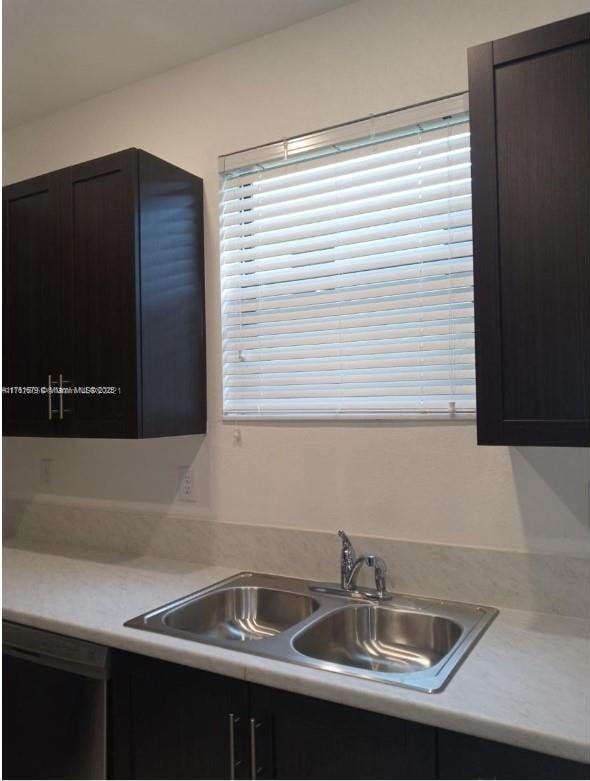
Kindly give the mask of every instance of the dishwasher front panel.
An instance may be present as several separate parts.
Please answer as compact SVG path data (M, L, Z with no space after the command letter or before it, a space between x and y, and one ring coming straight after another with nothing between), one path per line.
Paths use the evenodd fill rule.
M3 779L103 779L107 777L107 710L109 663L108 649L59 635L3 622Z

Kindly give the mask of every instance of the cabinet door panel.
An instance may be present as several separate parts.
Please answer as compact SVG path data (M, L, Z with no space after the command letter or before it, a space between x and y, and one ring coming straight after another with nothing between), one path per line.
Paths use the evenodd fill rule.
M114 757L115 777L145 779L230 779L230 729L229 716L233 713L237 722L234 729L236 767L235 778L248 778L245 735L246 717L246 686L242 682L178 665L128 654L119 664L115 679L115 714Z
M590 418L589 359L583 346L588 344L590 297L590 100L590 43L523 60L496 70L496 95L500 244L501 248L500 297L502 302L503 388L503 407L506 420L581 420Z
M101 389L112 388L112 393L75 393L67 399L66 433L82 436L134 436L138 426L137 391L137 347L135 337L138 317L136 288L137 274L135 208L136 199L135 158L131 153L120 153L69 169L70 200L66 220L70 254L72 258L71 302L73 329L72 363L66 368L67 380L75 386Z
M590 768L583 764L462 734L439 730L438 746L439 750L439 778L444 779L587 779Z
M536 445L590 445L590 202L590 13L469 50L470 102L472 149L478 436L479 444Z
M4 193L3 325L4 329L3 386L47 387L49 374L56 380L63 361L61 334L63 330L63 308L64 298L62 257L59 251L59 242L57 217L60 189L58 175L47 175L6 187ZM49 419L49 398L44 392L21 394L4 393L3 397L4 434L53 434L58 421ZM58 400L54 397L53 405L57 410Z
M252 691L251 714L259 725L258 778L301 779L419 779L436 778L436 732L433 728L331 703L267 688L254 687Z

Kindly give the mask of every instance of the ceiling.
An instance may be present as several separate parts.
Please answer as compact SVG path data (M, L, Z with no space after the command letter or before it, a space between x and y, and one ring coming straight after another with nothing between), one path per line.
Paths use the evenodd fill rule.
M353 0L3 0L3 85L4 127L12 127L59 109L176 66L280 29L347 4Z

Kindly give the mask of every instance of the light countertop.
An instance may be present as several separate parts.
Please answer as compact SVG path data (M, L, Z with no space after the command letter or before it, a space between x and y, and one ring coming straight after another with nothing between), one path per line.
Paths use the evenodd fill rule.
M47 546L26 549L4 545L3 619L242 679L385 714L482 737L578 761L590 761L590 627L584 619L503 609L442 692L429 694L309 668L122 626L128 619L232 575L238 570L159 558L133 557L93 550L79 550Z

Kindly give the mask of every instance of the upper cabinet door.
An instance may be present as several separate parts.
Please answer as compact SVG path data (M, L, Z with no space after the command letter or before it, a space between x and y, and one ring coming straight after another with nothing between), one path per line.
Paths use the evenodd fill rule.
M59 416L59 399L46 393L49 383L57 387L64 356L61 336L64 324L64 257L60 250L61 239L57 219L62 188L59 173L41 176L6 187L3 192L4 226L3 293L3 326L4 330L3 367L3 399L4 433L46 435L54 433Z
M136 339L138 317L136 233L137 193L136 155L132 149L68 168L64 173L67 178L68 200L63 219L67 255L71 260L70 294L67 301L74 329L70 362L64 369L64 376L77 392L66 397L65 434L84 436L124 437L138 435L138 344Z
M478 444L532 445L590 445L590 13L468 50L472 152Z

